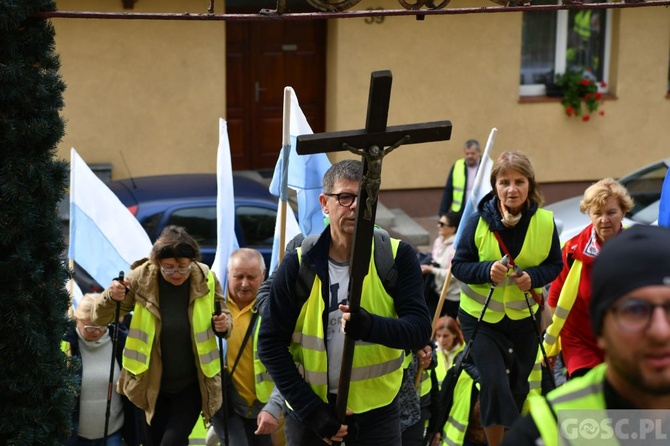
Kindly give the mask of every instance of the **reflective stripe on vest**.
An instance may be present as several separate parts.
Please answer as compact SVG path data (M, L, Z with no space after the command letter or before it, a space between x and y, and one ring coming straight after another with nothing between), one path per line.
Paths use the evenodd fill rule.
M574 21L573 30L580 36L582 40L586 41L590 39L591 31L591 16L592 12L589 10L582 10L575 13Z
M579 260L575 260L572 265L569 271L560 293L551 323L548 327L544 339L544 346L548 356L556 356L560 351L559 335L576 300L579 288L583 263Z
M454 388L453 403L446 423L444 427L445 436L444 441L448 446L459 446L463 444L469 422L472 400L472 386L476 384L467 372L462 371Z
M198 359L201 370L206 377L211 378L220 372L220 365L218 349L216 338L211 325L212 310L214 309L215 289L214 276L210 270L207 277L209 291L206 295L196 298L193 303L193 316L191 321ZM155 333L156 321L154 314L141 304L136 302L126 343L123 354L123 368L136 375L146 372L149 366Z
M393 349L378 344L356 341L350 384L348 407L357 414L388 405L396 397L402 381L404 354L403 350ZM312 389L323 401L327 401L328 385L328 361L322 314L326 311L324 299L321 295L322 283L316 275L309 297L303 305L294 330L290 350L299 372ZM361 302L361 306L371 313L386 317L397 317L395 310L393 298L387 294L375 268L374 256L371 256L368 273L363 280ZM395 259L399 240L391 239L392 251ZM298 258L301 259L301 251L298 251Z
M557 446L559 437L556 414L563 410L606 410L603 388L606 368L606 363L597 366L581 378L569 381L549 393L546 397L534 396L529 400L530 413L537 427L546 446ZM561 438L563 444L570 445L566 438Z
M552 212L539 208L530 220L528 230L522 248L514 262L523 269L541 264L548 256L552 243L552 237L545 234L552 234L554 225ZM488 307L483 320L489 323L499 322L506 314L511 320L518 320L530 317L526 296L516 285L512 285L508 277L505 281L495 287ZM467 313L478 319L483 304L489 292L491 285L486 283L473 285L463 284L461 288L461 296L460 307ZM488 261L501 258L499 242L490 230L484 219L480 218L475 233L475 243L478 249L480 261ZM533 312L537 312L538 306L534 300L530 298L531 307ZM540 296L543 290L536 287L536 291ZM514 273L511 269L508 274Z
M274 383L270 375L262 362L258 356L258 335L261 323L261 317L258 315L254 332L253 343L253 354L254 356L253 361L255 380L255 392L258 399L263 403L267 403L274 387Z
M461 210L464 199L467 178L466 177L466 173L465 159L461 158L456 161L453 168L452 177L452 197L451 210L457 213Z

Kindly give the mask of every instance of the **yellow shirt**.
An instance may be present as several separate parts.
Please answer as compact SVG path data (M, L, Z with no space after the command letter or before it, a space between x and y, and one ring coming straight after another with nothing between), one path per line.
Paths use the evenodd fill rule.
M247 342L244 350L233 375L233 381L238 394L251 406L256 400L253 363L253 332ZM233 329L227 345L227 366L229 371L231 371L246 333L251 320L252 309L255 304L255 300L244 308L240 309L232 299L228 299L227 305L232 314L233 320Z

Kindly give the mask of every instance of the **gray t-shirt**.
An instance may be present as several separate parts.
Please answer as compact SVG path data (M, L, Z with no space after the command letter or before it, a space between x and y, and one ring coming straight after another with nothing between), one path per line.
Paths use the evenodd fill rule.
M329 259L328 263L329 267L329 291L328 320L325 329L326 343L328 355L328 367L329 389L329 393L337 393L344 342L345 336L341 329L342 312L338 309L338 305L347 303L349 283L349 265L346 263L339 263Z

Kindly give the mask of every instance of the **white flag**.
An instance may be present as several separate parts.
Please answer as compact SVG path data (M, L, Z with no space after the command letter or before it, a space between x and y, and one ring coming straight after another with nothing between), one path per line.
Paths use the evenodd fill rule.
M95 280L103 287L107 287L120 271L127 272L133 262L150 255L152 244L146 232L129 210L121 202L111 190L93 172L72 147L71 152L70 204L70 224L68 257L76 262Z
M493 163L490 155L494 142L497 129L493 128L488 139L486 147L476 175L471 194L466 202L465 206L459 226L454 238L453 249L457 249L457 245L467 221L469 220L473 213L477 212L477 206L483 197L491 191L490 176Z
M217 156L217 248L212 268L223 288L224 297L226 296L227 268L228 260L233 251L239 248L234 226L235 218L235 210L231 155L227 129L227 122L221 117L219 123L219 142Z

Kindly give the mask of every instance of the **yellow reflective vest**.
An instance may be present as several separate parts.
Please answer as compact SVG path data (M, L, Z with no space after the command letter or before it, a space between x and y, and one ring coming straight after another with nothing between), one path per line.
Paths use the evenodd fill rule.
M254 331L253 346L253 361L255 380L255 390L258 400L263 403L267 403L274 388L274 383L270 375L258 356L258 334L260 329L261 319L260 314L256 321L256 326Z
M544 347L546 352L549 357L558 355L561 349L560 340L559 336L562 329L576 300L578 294L583 263L579 260L574 260L572 265L561 290L554 313L552 317L552 322L548 327L544 339Z
M557 415L561 410L602 410L606 409L604 393L604 384L606 367L604 363L597 366L582 377L570 381L550 392L546 397L534 396L529 399L529 412L546 446L557 446L559 438ZM565 438L561 438L561 444L567 445L571 444Z
M448 445L463 445L469 422L472 405L472 394L473 386L480 387L464 369L460 374L454 390L453 401L444 429L444 442Z
M458 213L461 209L463 204L465 193L467 179L466 176L466 172L465 159L461 158L455 162L452 173L452 194L451 211Z
M387 347L382 345L357 341L353 361L348 402L348 408L355 413L361 413L390 404L396 396L400 388L403 376L404 351ZM322 314L326 311L324 299L321 295L322 286L320 278L316 275L309 297L303 305L295 327L290 346L290 351L299 370L310 387L323 401L327 403L328 385L328 360ZM397 317L393 299L386 291L375 267L374 256L371 256L368 273L365 277L362 287L361 306L371 313L386 317ZM399 244L398 239L391 239L392 250L394 258ZM301 259L301 247L297 256Z
M539 208L531 218L521 251L514 260L517 265L524 269L528 267L539 265L548 257L552 243L552 237L546 235L553 233L554 224L553 213ZM530 317L525 295L515 284L512 278L507 277L504 281L496 285L483 320L489 323L495 323L499 321L506 315L513 320L518 320ZM499 259L501 250L497 239L483 218L480 218L475 233L475 243L478 249L480 261L489 261L493 259ZM478 318L491 286L489 283L471 285L467 284L462 285L460 307L471 316ZM531 298L530 302L532 311L537 312L538 304ZM542 288L535 288L536 293L542 296Z
M212 314L215 297L215 283L213 274L209 271L207 277L209 292L206 296L194 300L192 327L197 350L198 362L203 373L209 379L221 372L218 348L216 338L211 326ZM155 333L156 322L155 317L147 308L136 301L133 311L133 316L123 354L123 368L135 375L140 375L148 370Z

